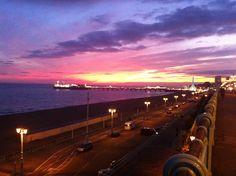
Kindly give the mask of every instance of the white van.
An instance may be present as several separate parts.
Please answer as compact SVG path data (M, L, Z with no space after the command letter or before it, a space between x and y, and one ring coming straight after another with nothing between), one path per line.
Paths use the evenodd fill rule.
M135 122L133 121L127 121L129 122L125 122L124 127L125 130L131 130L135 128L136 126Z

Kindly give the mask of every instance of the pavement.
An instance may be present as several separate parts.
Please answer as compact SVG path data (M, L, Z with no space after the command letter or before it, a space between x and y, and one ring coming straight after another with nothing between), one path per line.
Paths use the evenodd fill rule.
M236 121L236 94L226 94L226 95L223 101L220 96L218 105L216 121L215 140L215 144L213 148L212 169L212 175L215 176L235 176L236 174L236 127L235 129Z

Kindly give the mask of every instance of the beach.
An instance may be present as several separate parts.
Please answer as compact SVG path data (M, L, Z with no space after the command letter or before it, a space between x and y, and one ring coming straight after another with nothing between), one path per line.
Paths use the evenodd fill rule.
M81 106L76 106L45 110L9 115L0 116L1 132L2 130L1 136L1 140L11 137L16 136L15 128L19 127L23 127L28 129L29 133L33 133L46 130L60 127L75 123L77 123L86 119L87 105L79 105ZM144 101L151 101L150 109L165 105L162 99L164 96L157 96L155 97L141 98L135 99L123 100L101 103L89 104L89 118L93 118L101 116L108 115L108 108L116 108L117 110L118 116L122 116L124 117L130 114L134 114L138 111L144 111L145 109ZM169 102L173 102L174 100L173 94L164 95L169 98ZM179 94L179 98L181 93L174 93Z

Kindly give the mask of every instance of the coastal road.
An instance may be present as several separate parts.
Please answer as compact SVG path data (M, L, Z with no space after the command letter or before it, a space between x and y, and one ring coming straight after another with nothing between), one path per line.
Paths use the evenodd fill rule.
M113 138L107 137L94 143L94 147L91 151L79 154L73 157L73 158L68 165L56 173L59 175L67 175L78 176L82 175L91 176L97 175L98 170L104 168L108 167L112 161L120 159L123 156L133 150L138 146L144 143L149 137L141 136L140 134L140 127L135 129L130 131L126 131L122 130L121 132L121 136L117 138ZM139 127L143 125L149 127L155 127L168 126L164 124L170 124L174 121L176 121L175 117L170 116L166 116L166 114L162 111L155 111L149 115L149 118L142 123L142 118L138 118ZM183 113L191 109L194 105L192 102L191 104L187 104L178 109L176 109L174 113ZM95 135L94 139L91 139L93 142L96 137ZM162 129L167 131L168 129Z
M97 170L108 167L113 160L117 160L146 141L149 137L141 136L140 133L140 127L143 126L152 127L163 126L167 123L171 123L171 121L174 121L173 117L169 116L168 117L164 111L159 110L154 112L150 113L147 119L143 121L143 116L136 119L138 127L133 130L127 131L123 130L123 127L115 130L121 131L121 136L117 138L113 138L109 137L110 131L109 129L102 132L99 132L89 137L91 141L93 141L94 145L93 149L90 151L78 154L76 151L76 144L71 144L64 148L58 151L52 155L36 168L33 172L28 174L33 176L60 175L71 175L73 176L84 175L88 176L97 175ZM190 103L184 105L179 108L174 110L173 113L182 113L187 110L195 104Z

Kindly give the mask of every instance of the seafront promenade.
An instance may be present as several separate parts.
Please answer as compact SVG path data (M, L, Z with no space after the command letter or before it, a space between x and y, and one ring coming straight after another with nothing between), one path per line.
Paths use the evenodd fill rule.
M131 131L127 131L123 130L123 123L129 119L131 114L123 115L122 120L119 115L114 124L117 128L113 128L120 132L121 136L117 138L110 138L110 122L106 123L107 128L90 134L90 140L94 142L94 147L92 151L78 154L75 149L79 141L85 141L83 136L75 138L77 142L71 139L71 135L68 137L69 141L60 145L49 148L47 147L37 152L26 153L25 158L25 174L35 176L48 174L83 175L91 176L97 174L98 170L112 168L112 175L134 175L150 176L166 174L163 170L168 165L169 161L173 156L186 157L192 155L192 158L199 158L195 161L200 161L200 166L205 166L201 168L206 170L200 173L201 176L235 176L236 148L236 131L234 125L236 121L234 117L236 110L235 106L236 94L227 94L223 100L220 94L215 93L213 94L200 94L194 101L190 100L182 104L183 100L179 101L179 107L173 109L171 114L166 113L165 105L153 106L148 113L144 111L138 115L134 111L133 118L138 127ZM14 158L1 163L1 171L5 173L13 173L15 168L17 173L19 170L19 161L14 167ZM140 135L140 128L144 126L157 128L158 134L151 137L147 137ZM177 172L185 160L176 160L178 163L178 167L168 167L171 168L177 168ZM190 136L194 136L197 138L190 142ZM115 167L110 165L113 161L116 163ZM213 143L212 154L210 149ZM169 175L173 174L171 169ZM29 147L30 143L25 145ZM208 158L211 158L209 162ZM85 129L80 130L85 131Z
M215 144L213 148L212 169L212 175L215 176L235 176L236 174L236 140L236 126L235 128L236 122L236 94L226 94L226 95L223 101L221 97L219 97L217 114L216 123L215 140Z
M116 160L120 158L134 148L139 145L146 141L148 137L140 135L140 129L143 125L153 127L159 127L164 126L160 136L167 131L176 118L175 114L185 114L184 112L192 109L196 104L196 102L190 102L182 105L178 108L173 109L172 115L166 114L164 107L163 100L159 98L160 101L156 101L155 103L160 103L159 106L154 106L154 101L153 102L153 108L150 108L150 117L143 116L143 113L139 112L140 116L132 120L137 121L137 128L131 131L123 131L123 125L119 127L117 125L115 129L121 131L121 137L117 138L109 138L108 135L110 131L109 127L110 123L108 121L108 129L100 134L91 135L90 138L94 143L94 147L92 151L77 155L73 152L67 151L64 152L64 146L58 146L57 150L55 145L52 149L48 148L44 148L38 152L29 153L25 153L25 165L24 163L25 174L34 175L39 175L39 173L43 175L47 174L49 171L52 172L62 173L68 175L74 175L72 174L80 175L82 172L85 175L95 175L99 169L107 167L111 161ZM8 173L13 172L15 167L17 173L19 170L19 166L18 159L14 167L14 160L11 159L6 162L1 162L1 171ZM65 145L69 145L68 149L72 149L73 151L77 148L73 144L68 143ZM57 166L59 161L63 163L63 168L57 169L62 165ZM67 166L62 159L63 158L71 164ZM172 130L171 135L175 139L175 130ZM123 124L125 120L128 120L128 115L126 119L123 112ZM59 153L57 151L54 156L54 150L61 152L62 156L57 154ZM48 164L50 158L54 158L52 163ZM19 142L15 145L18 147ZM30 144L26 144L26 149L28 145ZM83 140L82 138L77 140ZM103 158L103 161L100 159ZM53 164L56 162L56 165ZM67 160L67 156L69 157Z

